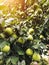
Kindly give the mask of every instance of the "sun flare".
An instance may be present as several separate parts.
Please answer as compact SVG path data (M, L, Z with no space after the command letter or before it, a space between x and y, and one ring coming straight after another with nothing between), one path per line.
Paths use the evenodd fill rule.
M13 1L9 0L0 0L0 5L4 5L10 7L8 8L12 8L14 6L15 7L16 5L16 8L20 7L18 8L23 9L24 9L25 4L25 0L11 0Z

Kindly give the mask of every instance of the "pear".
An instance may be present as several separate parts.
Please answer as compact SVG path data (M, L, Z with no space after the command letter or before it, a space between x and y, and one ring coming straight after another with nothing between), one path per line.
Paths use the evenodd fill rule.
M33 52L33 50L29 48L26 50L26 54L32 56Z
M9 52L10 50L10 46L6 45L2 48L3 53L4 52Z
M4 33L8 35L12 35L13 31L12 28L8 27L5 29L4 28Z
M36 61L40 61L41 59L41 57L39 53L35 52L34 53L32 57L33 60Z

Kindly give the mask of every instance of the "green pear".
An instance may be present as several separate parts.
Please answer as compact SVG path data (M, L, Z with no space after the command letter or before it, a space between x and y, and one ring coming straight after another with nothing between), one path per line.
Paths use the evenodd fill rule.
M31 56L33 54L33 50L29 48L26 50L26 54Z
M34 52L33 56L32 57L33 60L36 61L40 61L41 59L41 57L39 53Z

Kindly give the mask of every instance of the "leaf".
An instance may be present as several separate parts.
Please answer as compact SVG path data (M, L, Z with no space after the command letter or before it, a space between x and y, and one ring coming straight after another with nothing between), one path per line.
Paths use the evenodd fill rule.
M3 28L5 26L5 22L3 21L1 25L2 25Z
M11 59L12 58L8 58L6 61L6 65L8 65L10 63Z
M26 65L26 64L25 60L22 60L21 65Z
M19 50L17 51L19 55L24 55L24 51L23 50Z
M11 58L11 62L12 64L16 64L18 62L19 58L17 57L12 56Z
M40 43L39 47L42 49L43 46L43 49L46 49L46 45L44 43Z
M35 39L34 42L36 44L40 42L41 42L41 40Z
M46 48L45 44L40 41L42 40L34 40L34 44L35 43L32 47L32 48L37 49L41 49L41 50Z
M10 45L10 43L4 40L0 39L0 48L2 48L6 45Z
M33 49L38 49L38 45L35 45L31 47L35 48Z
M18 65L21 65L21 63L22 62L18 61Z
M0 18L0 21L1 25L4 20L4 18ZM0 11L0 14L2 14L2 11Z
M43 4L47 1L45 0L41 0L40 3L41 4Z
M8 10L8 7L4 5L1 5L0 3L0 10L4 10L2 11Z
M5 20L5 24L6 26L10 25L11 22L13 22L14 18L11 17Z
M16 46L17 53L20 55L24 55L24 51L22 50L23 49L18 46Z

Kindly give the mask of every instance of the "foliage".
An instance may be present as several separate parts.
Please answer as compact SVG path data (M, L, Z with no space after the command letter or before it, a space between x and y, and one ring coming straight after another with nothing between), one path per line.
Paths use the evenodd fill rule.
M2 65L28 65L32 64L33 65L32 62L36 62L40 64L40 65L44 65L42 64L46 65L48 64L46 60L46 58L45 60L42 56L42 54L47 55L47 49L46 44L48 44L49 42L49 0L38 0L40 1L33 3L35 4L30 3L30 6L27 2L28 6L26 9L27 10L22 11L24 10L17 10L14 8L9 11L9 9L3 6L3 9L0 5L0 62L1 60L3 61ZM39 54L41 58L40 61L33 60L32 56L33 56L34 52L35 53ZM5 45L8 45L10 47L10 51L6 52L3 52L2 50L4 46L5 48ZM28 48L32 50L32 52L33 50L33 54L30 55L29 53L28 55L28 51L26 55L26 51ZM8 28L12 29L10 30L6 30ZM5 34L5 29L6 31L6 32ZM32 53L30 50L29 52L30 52ZM31 1L33 0L28 0Z

